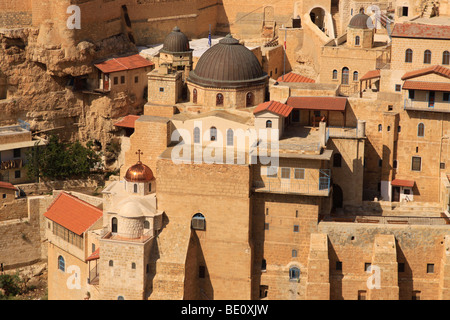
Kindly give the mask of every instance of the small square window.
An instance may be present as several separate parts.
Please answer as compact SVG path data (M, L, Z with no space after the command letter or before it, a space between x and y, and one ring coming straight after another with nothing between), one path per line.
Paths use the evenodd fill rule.
M281 168L281 178L284 179L290 179L290 168Z
M299 232L299 225L294 225L294 227L293 231L295 232Z
M13 150L14 156L13 154L14 158L20 158L21 156L21 149L15 149Z
M2 197L4 199L6 199L7 195L5 194L3 194Z
M159 90L160 92L164 92L164 88L162 87L160 87Z
M444 92L443 95L443 101L450 102L450 93L448 92Z
M268 294L268 286L266 285L261 285L260 288L260 298L266 298Z
M401 90L401 85L400 84L396 84L395 86L395 90L396 92L400 92Z
M358 293L358 300L366 300L366 291L364 290L359 290Z
M365 263L364 266L364 271L368 272L371 268L371 263Z
M427 273L434 273L434 264L427 264Z
M297 168L295 168L294 171L294 178L297 179L302 179L302 181L305 177L305 169Z
M264 228L264 230L269 230L269 223L265 223Z
M393 109L393 105L388 105L388 111L392 111Z
M139 81L139 77L137 76L135 76L134 81L136 83L140 82Z
M403 263L398 263L398 270L399 274L401 272L405 272L405 264Z
M336 261L336 264L335 269L339 271L342 271L342 262L340 261Z
M440 169L445 169L446 166L444 162L441 162L440 165Z
M21 171L20 170L16 170L15 173L15 178L17 179L21 177Z

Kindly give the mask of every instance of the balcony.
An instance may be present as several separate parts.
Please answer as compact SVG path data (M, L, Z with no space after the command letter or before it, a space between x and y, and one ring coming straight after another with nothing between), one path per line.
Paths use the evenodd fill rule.
M296 194L318 196L328 196L330 193L330 173L329 169L320 169L319 174L320 176L315 179L304 179L299 182L294 179L288 179L266 178L261 181L253 181L253 188L255 192L288 194Z
M437 112L450 113L450 102L435 102L431 104L427 101L417 100L408 99L404 99L404 110L421 111L433 112Z

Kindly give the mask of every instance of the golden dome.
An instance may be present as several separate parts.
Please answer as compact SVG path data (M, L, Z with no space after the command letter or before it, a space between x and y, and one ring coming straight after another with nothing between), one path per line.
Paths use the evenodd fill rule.
M154 179L154 176L152 170L147 166L140 161L138 161L135 165L131 166L127 171L125 175L125 180L129 182L148 182Z

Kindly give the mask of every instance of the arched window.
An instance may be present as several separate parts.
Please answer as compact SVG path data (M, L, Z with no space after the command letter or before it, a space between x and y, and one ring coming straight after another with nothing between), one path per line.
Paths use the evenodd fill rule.
M266 128L272 128L272 121L271 120L267 120L266 123Z
M345 85L348 85L349 83L349 69L346 67L345 66L342 70L342 78L341 83Z
M217 131L216 127L211 127L210 130L210 141L216 141L217 137Z
M353 76L353 81L358 81L358 77L359 75L357 71L354 71Z
M232 129L228 129L227 132L227 146L233 146L234 144L234 133Z
M138 185L136 184L134 184L134 193L137 193L138 191Z
M431 62L431 51L429 50L425 50L424 55L424 59L423 63L426 64L430 64Z
M289 279L292 280L299 280L300 276L300 269L297 267L291 267L289 270Z
M337 70L333 70L332 74L332 78L333 80L337 80L338 78L338 74Z
M206 224L205 217L200 213L198 213L194 215L191 221L191 227L196 230L205 230L206 226Z
M342 161L342 157L340 153L335 153L333 156L333 167L341 167Z
M197 103L197 88L196 90L194 87L193 92L192 102L195 104Z
M450 53L449 51L445 51L443 52L442 63L444 65L449 65L450 63Z
M253 98L254 96L252 92L248 92L246 96L246 106L249 107L253 106Z
M418 137L424 137L424 125L423 123L419 123L418 125L418 129L417 133Z
M118 222L117 218L113 217L115 218L112 218L111 223L111 230L113 233L117 233L118 227Z
M118 296L117 300L125 300L123 296Z
M58 269L64 272L65 272L65 261L63 257L61 256L59 256L58 259Z
M292 250L292 257L297 257L297 250Z
M197 127L195 127L194 130L194 143L200 143L200 129Z
M355 38L355 45L358 46L360 45L360 38L361 37L357 36Z
M412 49L407 49L405 52L405 62L410 63L412 63L413 56L413 52Z
M222 106L224 102L224 98L223 94L219 93L216 96L216 106Z
M145 222L144 220L144 229L150 229L150 222L146 220Z

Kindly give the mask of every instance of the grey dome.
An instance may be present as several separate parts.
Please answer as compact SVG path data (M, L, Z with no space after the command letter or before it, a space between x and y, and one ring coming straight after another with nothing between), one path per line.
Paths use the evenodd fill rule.
M251 51L230 35L228 35L215 45L208 49L200 58L197 63L195 70L190 72L188 80L197 85L221 88L235 88L255 85L263 83L267 80L268 76L262 69L258 60L252 51Z
M351 19L349 23L348 27L362 29L369 29L369 25L368 22L371 18L367 15L362 12L360 12Z
M171 33L167 35L165 39L163 44L163 48L159 52L172 53L186 52L190 51L189 41L187 37L184 33L182 33L178 27L174 27L174 28Z

